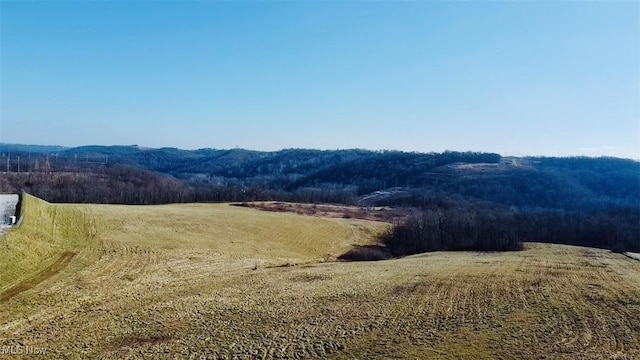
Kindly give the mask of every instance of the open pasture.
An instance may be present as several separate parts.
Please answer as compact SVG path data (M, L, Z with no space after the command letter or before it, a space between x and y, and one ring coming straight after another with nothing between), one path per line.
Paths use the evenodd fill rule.
M352 219L325 219L286 213L275 213L219 204L149 206L53 205L25 196L25 224L0 239L0 346L46 349L49 358L309 358L560 359L640 359L640 262L608 251L560 245L527 244L524 251L503 253L432 253L388 261L347 263L333 261L354 244L369 245L388 224Z

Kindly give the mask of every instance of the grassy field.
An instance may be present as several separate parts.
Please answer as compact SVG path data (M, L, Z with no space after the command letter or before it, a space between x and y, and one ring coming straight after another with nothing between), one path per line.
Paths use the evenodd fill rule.
M557 245L527 244L525 251L509 253L435 253L381 262L344 263L332 261L355 244L369 244L386 224L352 219L328 219L285 213L274 213L220 204L150 206L52 205L30 197L25 198L25 224L0 240L0 347L42 351L52 358L345 358L530 359L640 359L640 262L608 251Z

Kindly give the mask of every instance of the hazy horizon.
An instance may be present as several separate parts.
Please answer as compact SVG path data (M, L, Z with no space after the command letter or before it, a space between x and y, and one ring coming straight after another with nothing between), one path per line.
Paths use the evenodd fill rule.
M339 151L352 150L361 150L374 152L395 151L414 153L442 153L447 151L464 153L465 152L494 153L504 157L574 157L598 158L603 157L616 158L640 162L640 157L634 158L622 157L607 155L574 155L558 156L539 154L513 154L499 153L494 151L490 151L467 149L447 149L440 151L426 151L404 150L390 148L388 149L352 148L324 148L296 147L280 148L265 150L256 149L244 147L226 147L228 148L212 147L186 148L171 146L167 146L155 147L138 144L85 144L74 146L69 146L56 144L12 143L0 142L0 146L9 146L13 145L26 146L59 147L66 149L71 149L81 147L90 147L94 146L101 147L137 147L143 150L154 150L166 148L171 149L175 149L187 151L208 150L232 150L236 149L249 151L266 152L275 152L289 150Z
M607 156L634 159L640 158L640 4L636 2L526 3L505 2L479 3L412 2L393 3L351 2L248 2L0 2L0 142L67 146L133 144L148 147L243 149L274 151L288 148L393 150L423 152L462 151L492 152L507 156Z

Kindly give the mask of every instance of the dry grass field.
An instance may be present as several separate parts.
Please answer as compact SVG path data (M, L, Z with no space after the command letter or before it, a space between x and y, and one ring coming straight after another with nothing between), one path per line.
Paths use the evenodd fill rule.
M640 261L602 250L556 245L527 244L525 251L508 253L433 253L389 261L349 263L333 261L354 244L366 244L389 225L362 220L322 218L285 213L275 213L221 204L153 206L52 205L27 196L24 205L26 219L22 227L0 238L0 349L45 350L48 358L184 358L269 359L273 358L546 359L640 359Z

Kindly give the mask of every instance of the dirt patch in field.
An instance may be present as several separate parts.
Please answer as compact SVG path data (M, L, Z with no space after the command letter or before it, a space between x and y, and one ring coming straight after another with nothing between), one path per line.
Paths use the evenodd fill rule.
M327 275L321 274L302 274L294 276L289 279L294 282L311 282L331 279L331 277Z
M359 219L392 223L401 221L405 219L411 214L411 210L386 207L364 207L341 205L319 204L288 203L284 202L244 202L242 203L234 203L231 205L257 209L265 211L280 212L288 212L312 216L328 218Z
M32 288L56 274L65 267L66 267L71 260L77 253L67 251L63 253L55 262L35 275L31 278L20 283L0 294L0 303L4 302L19 294Z
M410 284L405 284L394 287L390 294L395 297L400 297L407 296L423 292L427 285L420 283L414 283Z
M113 342L116 346L116 348L131 347L137 347L141 346L145 344L157 344L169 342L172 339L170 335L164 334L145 334L141 335L134 335L126 336L117 339Z

